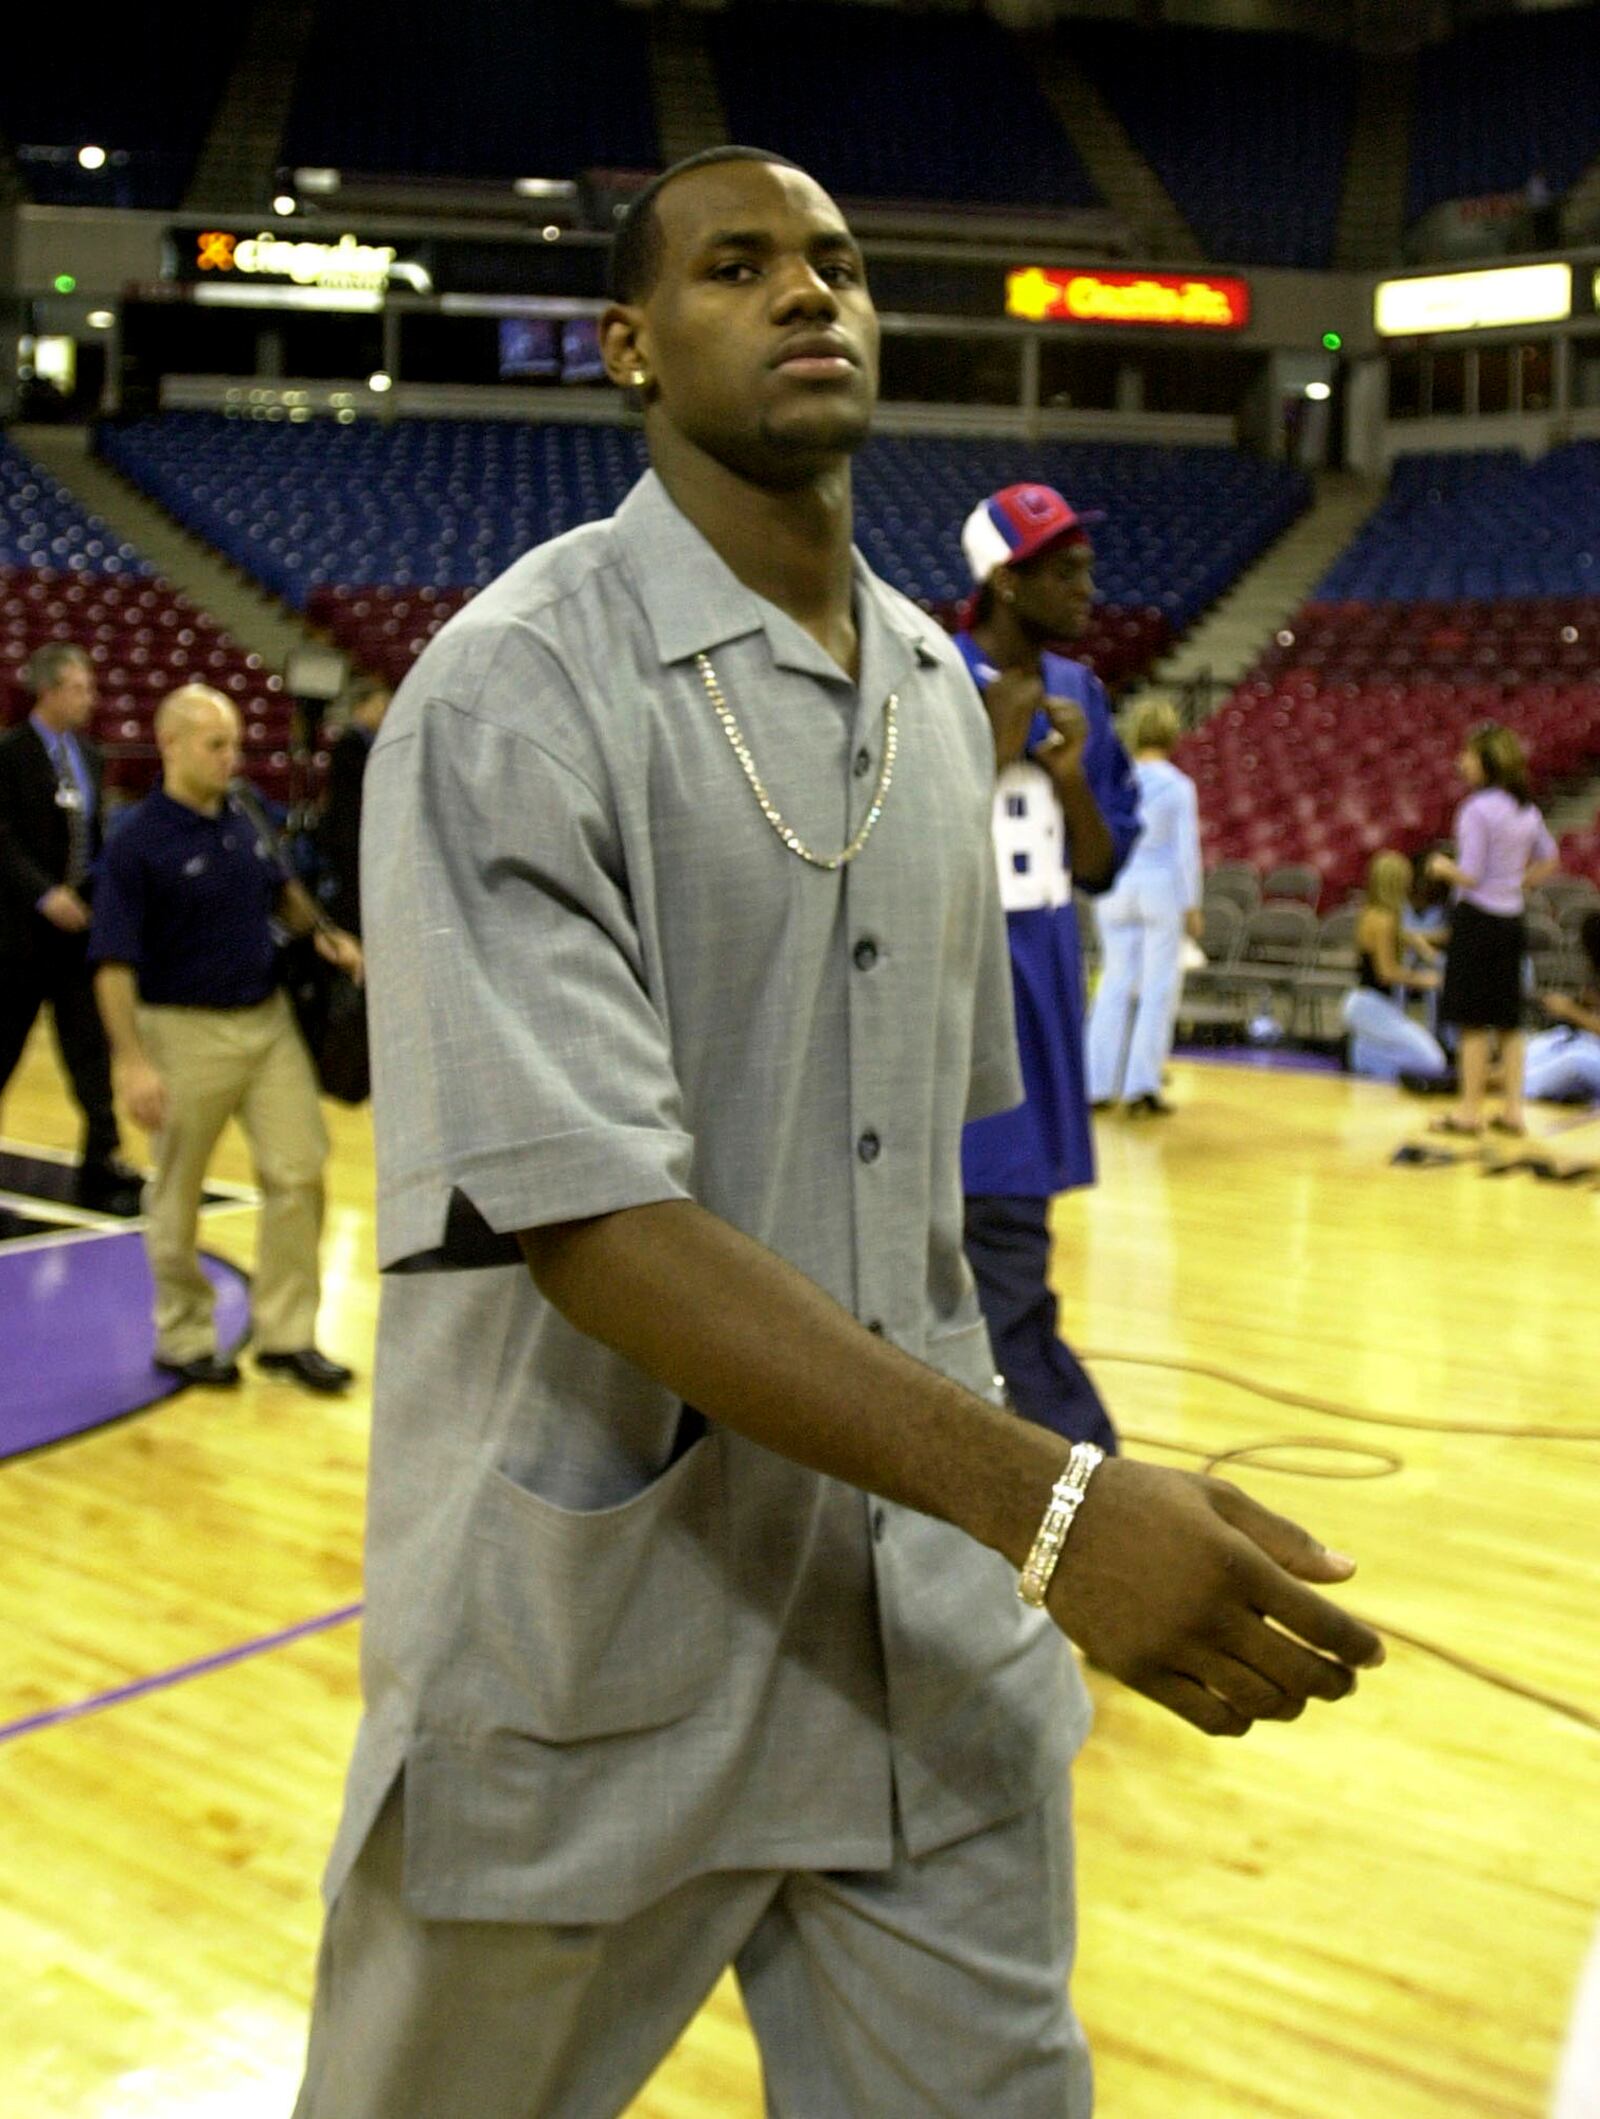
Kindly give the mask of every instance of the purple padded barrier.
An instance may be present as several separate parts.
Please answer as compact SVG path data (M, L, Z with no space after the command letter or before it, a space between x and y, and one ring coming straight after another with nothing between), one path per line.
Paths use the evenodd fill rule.
M153 1365L152 1285L143 1244L137 1231L112 1230L41 1247L0 1247L0 1459L52 1444L140 1410L171 1394L174 1383ZM248 1335L250 1320L248 1280L236 1267L206 1255L201 1264L217 1293L218 1348L233 1352Z

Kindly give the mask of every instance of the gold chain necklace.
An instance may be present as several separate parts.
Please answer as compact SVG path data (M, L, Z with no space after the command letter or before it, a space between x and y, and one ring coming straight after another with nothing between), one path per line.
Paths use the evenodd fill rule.
M822 857L810 850L772 801L760 777L752 755L707 654L696 654L696 664L711 704L744 773L763 815L786 848L804 862L828 872L848 866L861 853L881 816L892 779L897 750L897 693L890 693L884 708L884 747L882 767L872 800L854 837L836 856Z

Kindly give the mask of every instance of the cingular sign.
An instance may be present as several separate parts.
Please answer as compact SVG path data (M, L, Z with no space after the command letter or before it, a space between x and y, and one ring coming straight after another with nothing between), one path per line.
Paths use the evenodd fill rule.
M396 260L394 247L363 244L348 232L333 243L283 238L267 231L241 238L225 231L201 231L196 238L196 266L200 272L283 278L302 286L383 290Z

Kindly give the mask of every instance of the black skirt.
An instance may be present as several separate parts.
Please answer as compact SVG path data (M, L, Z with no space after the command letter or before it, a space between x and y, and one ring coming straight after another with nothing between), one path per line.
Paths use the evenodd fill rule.
M1495 915L1464 901L1456 903L1451 911L1449 944L1439 1005L1440 1020L1462 1029L1517 1030L1522 1020L1522 974L1526 946L1523 914Z

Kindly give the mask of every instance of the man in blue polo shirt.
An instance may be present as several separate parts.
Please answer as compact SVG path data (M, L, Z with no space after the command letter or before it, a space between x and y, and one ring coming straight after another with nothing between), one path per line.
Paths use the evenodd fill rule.
M239 763L238 718L227 698L208 687L190 684L167 696L156 717L164 784L140 804L107 845L90 940L98 1003L111 1045L115 1085L132 1116L152 1133L156 1165L147 1200L147 1243L156 1293L156 1363L184 1384L231 1386L240 1380L236 1363L217 1354L211 1289L197 1256L198 1213L206 1166L225 1123L236 1115L249 1141L262 1201L254 1295L257 1364L319 1392L342 1389L352 1374L314 1346L326 1136L308 1054L276 976L274 918L300 934L317 928L316 910L300 885L286 881L273 852L229 789ZM359 978L362 953L350 935L318 928L315 946L331 962Z
M1056 1192L1094 1183L1095 1168L1085 1080L1083 980L1073 887L1099 894L1113 883L1138 834L1140 805L1131 765L1114 731L1106 691L1089 669L1051 650L1085 633L1093 604L1093 553L1083 516L1050 487L1025 483L1005 488L973 509L961 538L977 591L956 642L988 710L996 747L995 849L1007 926L1026 1101L1015 1109L970 1123L963 1133L965 1244L999 1368L1018 1412L1073 1439L1115 1449L1115 1433L1098 1391L1059 1334L1056 1299L1049 1283L1048 1201Z

